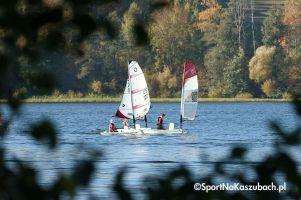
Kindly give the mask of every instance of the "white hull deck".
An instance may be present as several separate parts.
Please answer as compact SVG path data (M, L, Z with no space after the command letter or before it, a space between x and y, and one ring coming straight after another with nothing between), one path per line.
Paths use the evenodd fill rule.
M119 135L117 134L124 135L141 135L146 134L150 135L155 134L182 134L184 133L182 129L178 129L168 130L161 129L143 128L136 129L132 128L127 128L129 129L117 129L117 131L115 132L110 132L107 130L99 133L102 135L106 135L110 134L111 136L112 134Z

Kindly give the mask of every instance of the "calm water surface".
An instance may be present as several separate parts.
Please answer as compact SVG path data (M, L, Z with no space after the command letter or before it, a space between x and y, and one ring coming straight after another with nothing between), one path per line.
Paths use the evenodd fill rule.
M56 174L63 172L68 173L76 161L85 159L91 149L103 150L104 156L96 160L97 168L91 187L88 191L82 191L82 198L87 193L91 193L100 197L111 197L111 184L117 171L124 167L128 167L128 173L126 177L126 185L133 190L139 190L143 179L147 175L154 175L163 176L164 172L176 166L183 164L190 168L196 174L205 174L209 172L214 163L225 157L233 146L243 146L248 148L247 161L251 163L256 163L272 152L272 145L276 139L269 127L269 121L274 120L281 120L284 127L295 127L297 123L292 106L287 103L203 103L199 104L197 120L190 122L185 122L183 126L187 133L179 135L148 135L127 137L123 136L99 136L99 129L107 129L110 118L115 112L119 104L111 103L99 103L91 104L78 103L74 104L68 103L66 104L27 104L23 107L21 116L17 118L11 128L11 132L5 141L8 152L8 159L18 157L41 170L40 174L41 182L46 185L53 181ZM59 132L59 146L54 152L28 137L24 132L30 124L41 118L48 118L54 121ZM178 127L180 105L176 103L154 103L148 118L149 126L155 127L156 119L160 112L164 112L166 116L165 123L174 122L176 127ZM292 155L301 162L301 151L294 151ZM8 113L7 109L4 105L0 105L1 109ZM121 126L122 120L116 119L115 123ZM144 122L140 121L141 126L144 126Z

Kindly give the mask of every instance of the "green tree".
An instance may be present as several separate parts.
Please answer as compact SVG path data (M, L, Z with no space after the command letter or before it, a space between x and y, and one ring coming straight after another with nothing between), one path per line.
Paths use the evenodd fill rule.
M131 57L126 53L129 49L126 42L123 39L123 34L120 32L121 30L122 19L119 12L113 11L108 14L107 19L112 25L112 29L118 32L113 40L102 30L97 31L88 38L83 45L85 49L85 55L79 58L76 58L75 64L78 72L77 75L78 80L85 85L85 91L89 91L87 90L90 89L90 83L94 80L100 80L103 84L102 92L108 95L115 95L121 93L127 78L126 73L127 75L127 60ZM116 87L110 87L110 83L114 79L114 83L116 83Z
M134 31L135 27L139 22L139 19L142 17L140 9L137 3L136 2L132 2L129 8L124 15L122 25L121 32L125 41L126 41L128 45L133 46L136 40L136 36Z
M288 69L287 76L287 84L288 88L287 89L289 93L296 95L300 95L301 91L301 47L297 48L293 48L287 53L286 58L286 64Z
M246 27L246 25L249 13L249 9L248 9L250 6L249 1L245 0L230 0L228 4L229 13L232 15L233 23L237 37L237 43L239 47L243 47L245 42L243 41L245 40L244 35L244 30Z
M231 28L232 27L233 27L235 35L237 42L235 48L238 51L239 48L243 48L246 58L250 58L254 53L254 47L253 38L255 41L255 32L253 36L252 33L252 21L251 22L252 16L252 5L250 1L248 0L230 0L227 6L228 11L231 16L232 22ZM254 28L254 23L253 26L254 30L256 27Z
M150 30L151 44L153 52L155 56L155 64L157 72L161 71L165 68L169 68L172 74L176 75L180 82L180 75L182 72L183 61L190 60L198 63L202 54L203 45L200 39L201 34L193 27L193 23L191 20L191 14L189 5L183 5L179 3L176 3L169 8L168 8L155 12L153 16L153 22L150 26Z
M230 60L224 70L225 81L227 84L227 94L232 97L233 97L239 94L248 90L248 66L247 61L245 57L244 50L240 47L238 54L234 56L232 60Z
M226 66L226 63L228 63L236 53L238 51L237 38L237 33L232 29L233 23L233 16L226 10L221 10L218 14L218 19L215 19L214 21L216 29L211 29L211 31L206 34L204 39L211 48L207 50L204 59L204 64L206 68L207 74L209 93L213 93L209 91L211 90L218 91L223 97L225 94L225 89L226 84L225 83L224 70Z
M283 13L281 9L273 9L271 10L270 10L267 16L264 20L262 28L262 32L263 38L262 40L264 45L269 46L279 46L279 42L280 38L284 35L284 26L282 21L283 17Z
M135 33L134 29L140 26L145 18L148 18L151 12L151 6L148 1L140 1L138 2L131 2L130 6L123 16L121 20L121 32L119 36L119 41L117 46L116 44L117 50L117 58L119 61L119 65L123 67L119 68L121 69L125 68L127 74L127 64L129 60L136 60L143 69L144 73L152 69L154 61L154 55L152 54L151 47L149 43L145 45L140 45L135 41L139 40L140 34L139 36L139 31ZM125 80L122 82L123 88L127 77L124 76L125 72L123 72L123 76ZM146 36L149 35L145 32Z

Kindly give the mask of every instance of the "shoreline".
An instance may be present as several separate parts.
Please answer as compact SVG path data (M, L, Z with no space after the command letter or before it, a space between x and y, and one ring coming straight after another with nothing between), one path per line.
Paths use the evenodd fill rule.
M46 98L40 97L42 98L29 98L24 100L23 103L120 103L121 99L122 98L114 97L115 98L109 97L93 97L71 98ZM247 102L290 102L293 100L289 99L280 99L258 98L199 98L198 101L200 103L213 103L226 102L230 103ZM151 102L156 103L178 103L180 102L180 98L151 98ZM0 103L5 103L8 102L4 99L0 99Z

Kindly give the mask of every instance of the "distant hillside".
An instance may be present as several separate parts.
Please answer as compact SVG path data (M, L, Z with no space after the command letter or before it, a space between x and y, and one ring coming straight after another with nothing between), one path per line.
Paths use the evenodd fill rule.
M274 6L279 7L283 7L284 3L284 0L254 0L255 14L257 22L258 21L262 21L266 14L268 10L274 7Z
M255 21L259 23L261 23L266 15L266 14L269 10L270 9L274 7L274 6L279 7L283 7L284 3L284 0L254 0L254 4L255 14L254 12L255 17ZM226 6L227 2L229 2L229 0L218 0L218 1L221 5Z
M284 1L285 0L254 0L255 16L255 22L261 23L269 10L275 6L278 7L283 7ZM102 4L100 11L96 8L97 12L102 14L110 12L115 11L121 15L127 10L129 6L132 2L131 0L120 0L119 3L113 4L115 3L108 3L106 7ZM151 3L151 0L136 0L139 6L140 5ZM220 4L224 7L226 7L229 0L217 0L219 4Z

